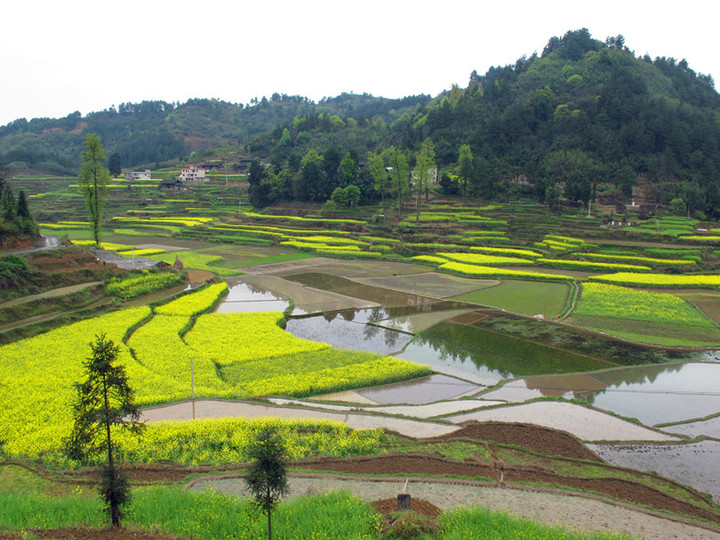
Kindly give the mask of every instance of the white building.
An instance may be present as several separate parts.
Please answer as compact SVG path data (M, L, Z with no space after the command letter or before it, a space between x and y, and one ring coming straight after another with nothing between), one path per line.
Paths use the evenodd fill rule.
M206 169L193 166L185 168L182 168L181 173L179 179L184 182L203 182L209 180L206 176Z
M130 171L126 172L124 176L126 181L130 182L136 180L142 180L146 179L147 180L151 179L151 169L147 169L143 171Z

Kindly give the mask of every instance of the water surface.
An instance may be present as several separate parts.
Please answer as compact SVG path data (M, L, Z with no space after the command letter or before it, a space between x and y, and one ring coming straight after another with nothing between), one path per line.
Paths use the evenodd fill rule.
M720 363L692 363L666 365L667 366L645 366L598 373L593 376L607 385L603 390L579 393L576 397L596 406L626 416L636 418L646 425L652 425L704 417L720 412L720 389L717 384L720 379Z
M412 339L412 335L397 331L366 324L375 317L380 317L379 312L384 310L379 309L349 310L317 316L298 318L289 318L286 324L286 330L297 337L305 339L327 343L339 349L349 349L372 352L383 355L389 355L400 351Z
M231 281L228 294L220 305L217 307L216 312L220 313L237 312L284 311L290 306L288 300L281 296L261 287L239 280L233 284Z
M471 326L445 321L419 334L398 357L405 359L426 364L440 371L447 367L451 368L456 374L458 370L465 371L469 374L495 380L550 373L571 373L605 369L614 365L604 361L563 350L554 348L491 331L478 326Z

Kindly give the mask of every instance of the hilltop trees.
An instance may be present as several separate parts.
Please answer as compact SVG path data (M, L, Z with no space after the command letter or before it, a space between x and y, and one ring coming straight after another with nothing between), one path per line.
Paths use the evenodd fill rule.
M82 153L83 160L78 178L80 191L84 198L93 234L93 238L98 246L101 242L101 224L108 184L110 180L110 172L104 167L105 153L100 141L100 137L95 134L86 134L83 139L84 149Z

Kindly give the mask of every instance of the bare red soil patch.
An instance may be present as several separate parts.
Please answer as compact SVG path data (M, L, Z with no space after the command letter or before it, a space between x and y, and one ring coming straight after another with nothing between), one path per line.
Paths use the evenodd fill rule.
M442 510L426 500L414 498L411 501L411 511L433 518L435 518L441 514ZM378 500L371 503L377 512L383 515L388 515L397 512L397 499L393 498L387 498L389 499Z
M602 462L604 461L586 447L580 440L569 434L564 432L532 425L495 422L469 424L460 430L438 438L442 440L468 439L493 442L524 447L536 452L548 455Z

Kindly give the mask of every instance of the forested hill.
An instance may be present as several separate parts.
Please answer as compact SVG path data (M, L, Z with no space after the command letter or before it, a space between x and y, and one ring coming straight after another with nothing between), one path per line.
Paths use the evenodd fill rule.
M641 182L647 196L663 203L681 197L689 210L720 218L720 99L711 77L694 72L684 59L636 57L620 35L600 42L583 29L550 38L541 53L519 59L512 65L492 67L483 76L473 71L466 87L454 87L437 97L418 96L397 100L346 94L314 103L297 96L274 95L245 107L215 100L191 100L182 105L157 102L131 104L81 117L78 112L60 120L19 120L0 128L0 163L71 172L79 165L81 133L100 133L108 156L118 154L124 167L151 166L180 157L195 163L211 157L204 150L218 146L262 158L267 166L257 178L254 202L263 206L284 198L324 202L336 188L354 184L361 190L361 204L378 198L377 182L362 165L372 151L387 161L390 155L413 168L424 141L431 142L445 189L457 190L456 176L461 176L468 195L490 199L522 195L543 199L550 189L562 188L566 199L585 202L599 192L618 199L629 198ZM461 146L466 157L462 175L458 164Z
M210 148L229 144L237 148L245 145L250 135L265 132L300 115L324 113L333 116L379 119L391 123L405 111L430 102L430 96L424 95L395 99L375 97L368 94L356 95L344 94L315 103L303 97L275 94L269 98L255 99L246 106L211 99L192 99L182 104L159 101L145 101L141 103L128 103L82 116L78 111L60 119L18 119L0 128L0 163L13 168L32 168L60 174L76 174L79 167L83 133L96 133L100 135L107 155L118 154L123 167L154 166L170 160L187 159Z
M322 199L335 188L332 183L320 194L302 189L302 159L315 149L326 162L329 151L336 166L347 151L357 159L366 159L368 150L378 152L393 145L407 153L411 167L426 137L434 141L435 157L442 173L458 173L459 148L466 144L471 149L473 169L469 179L471 193L489 199L520 194L543 199L549 185L559 185L569 200L586 201L600 191L619 199L628 199L638 182L651 187L647 195L663 203L678 196L686 202L688 210L720 217L720 99L711 77L695 73L684 59L637 57L626 46L622 35L601 41L592 38L586 28L550 39L541 54L520 58L515 64L491 68L483 75L473 72L466 88L455 87L412 113L404 114L391 125L379 123L335 123L313 116L298 118L266 135L253 138L254 150L271 157L276 169L295 177L293 197ZM284 193L274 187L266 202L273 202L272 192ZM368 181L360 178L361 190Z

